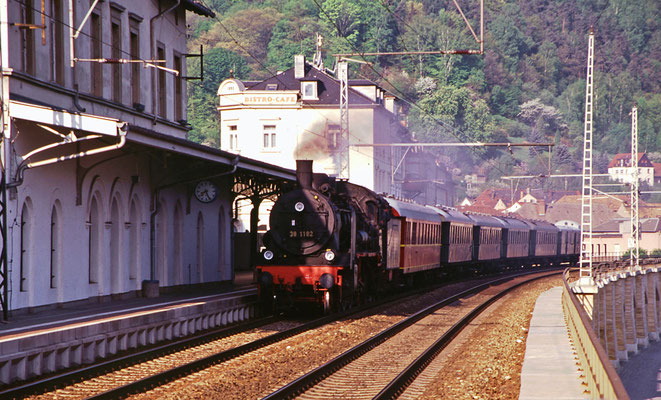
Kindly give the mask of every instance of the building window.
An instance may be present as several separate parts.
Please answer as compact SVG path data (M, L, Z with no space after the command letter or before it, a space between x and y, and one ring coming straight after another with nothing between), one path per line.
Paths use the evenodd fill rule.
M102 238L100 209L98 205L96 195L91 200L88 223L88 259L89 281L90 284L98 283L98 272L100 268L101 256L101 252L100 243Z
M166 75L166 71L161 69L157 69L157 82L158 88L157 92L158 98L158 115L164 118L168 117L167 116L167 94ZM165 49L163 44L159 43L157 49L157 58L160 60L166 60L166 54ZM162 66L166 66L166 63L159 63L158 65Z
M174 101L175 121L179 121L183 120L183 79L181 78L183 71L182 59L180 55L175 54L173 58L174 62L174 69L180 72L179 74L174 76Z
M35 30L27 28L20 28L21 63L21 69L28 74L35 75L35 65L34 61L35 57ZM20 22L27 25L34 25L34 0L26 0L19 3L21 8L20 12L21 12Z
M202 283L203 281L203 274L204 252L204 224L203 215L199 211L197 221L197 236L196 267L197 269L195 279L197 279L197 282Z
M140 60L140 48L139 21L132 17L129 22L130 26L130 54L132 60ZM140 75L141 67L140 63L131 63L131 85L132 103L133 107L141 103L140 91Z
M274 91L278 89L278 84L276 83L274 84L267 84L266 86L266 90L270 91Z
M29 260L29 255L28 250L32 244L31 237L31 233L30 212L27 203L23 205L21 214L20 237L20 291L24 292L28 290L27 279L30 273L28 264Z
M302 99L307 100L316 100L318 99L317 92L317 82L315 81L303 81L305 82L301 82L301 95Z
M129 232L129 244L130 248L129 253L129 280L135 280L138 275L138 269L140 262L140 221L136 202L135 200L131 202L129 219L130 223Z
M64 69L65 65L64 48L64 31L62 1L60 0L51 0L50 4L51 8L50 24L51 54L51 80L61 85L64 85Z
M102 34L102 23L100 15L94 13L91 15L90 26L91 31L90 34L90 47L91 45L90 53L92 59L98 59L102 58L102 40L101 42ZM103 74L102 65L98 62L91 62L90 68L91 70L91 93L99 97L103 96Z
M340 125L334 124L329 124L327 127L327 134L326 134L328 142L328 148L331 150L337 150L339 146L340 138Z
M276 140L276 125L263 125L263 149L267 150L271 150L275 149L277 145Z
M229 127L228 125L229 133L229 149L232 150L237 150L238 148L238 134L237 125L230 125Z
M59 270L59 261L60 239L60 220L56 205L53 205L51 215L50 245L50 288L57 288L57 281Z
M122 59L122 44L121 21L121 14L118 10L114 9L111 12L111 58L116 59ZM112 100L120 104L122 100L122 63L116 63L112 65Z

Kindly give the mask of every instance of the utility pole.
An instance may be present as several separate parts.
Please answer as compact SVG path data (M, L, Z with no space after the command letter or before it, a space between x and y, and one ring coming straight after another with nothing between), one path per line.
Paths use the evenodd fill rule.
M8 47L8 0L0 0L0 67L2 75L1 84L1 93L0 104L2 108L1 121L2 136L0 138L0 165L2 172L2 176L0 179L0 230L1 240L0 244L2 248L0 252L0 306L2 309L2 319L8 320L9 271L8 264L8 251L7 246L8 242L7 215L7 184L10 176L9 165L11 131L11 127L9 87L9 80L12 70L9 66Z
M630 198L631 200L631 236L629 241L630 255L630 267L633 269L640 269L639 260L639 215L638 211L639 205L639 181L638 158L638 141L637 118L637 107L633 106L631 113L632 120L631 157L632 177Z
M585 116L584 127L584 141L582 183L581 212L581 251L579 264L580 270L580 278L577 286L593 286L594 282L592 274L592 172L593 106L593 75L594 53L594 31L591 26L589 34L586 82Z
M339 161L339 177L349 179L350 177L349 161L350 157L349 150L349 115L348 92L348 63L342 60L337 63L338 75L340 82L340 122Z

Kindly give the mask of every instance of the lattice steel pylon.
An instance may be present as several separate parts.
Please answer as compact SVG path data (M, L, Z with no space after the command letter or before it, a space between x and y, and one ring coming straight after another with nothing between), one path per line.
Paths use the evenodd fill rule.
M639 261L639 238L640 234L639 229L639 180L638 157L638 140L637 117L637 107L633 106L631 113L632 120L631 135L631 159L632 177L630 198L631 204L631 235L629 243L630 251L630 268L640 268Z
M338 150L339 166L338 177L349 179L349 167L349 115L348 92L348 63L345 61L340 61L337 66L338 68L338 77L340 81L340 139L338 145Z
M580 270L580 280L587 284L593 283L592 266L592 145L593 133L592 129L593 121L593 75L594 53L594 31L590 27L589 37L586 82L585 118L584 129L584 142L582 184L581 211L581 252L579 264Z

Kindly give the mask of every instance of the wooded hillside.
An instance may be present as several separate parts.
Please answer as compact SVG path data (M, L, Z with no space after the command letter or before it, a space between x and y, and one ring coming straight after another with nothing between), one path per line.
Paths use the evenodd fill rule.
M408 125L419 141L519 141L554 142L551 170L555 173L580 171L582 160L582 142L588 29L595 26L595 169L603 173L612 154L630 151L630 111L634 103L638 105L639 150L651 152L653 161L661 162L661 126L661 3L657 0L485 0L486 28L484 55L364 57L374 65L350 64L350 77L371 79L408 103ZM189 21L192 37L191 52L205 46L205 80L189 82L189 121L194 127L190 139L217 146L216 88L221 81L232 74L242 79L261 79L293 66L294 54L314 55L316 32L324 36L325 66L332 68L334 64L331 54L340 52L409 51L479 48L451 0L203 0L205 4L217 12L217 19L203 19L193 15ZM488 172L491 181L502 175L548 173L548 148L520 149L511 154L505 150L443 150L449 161L465 154L467 163L447 162L458 177L481 169ZM477 0L458 0L477 32L479 28ZM199 66L194 59L189 65L192 72Z

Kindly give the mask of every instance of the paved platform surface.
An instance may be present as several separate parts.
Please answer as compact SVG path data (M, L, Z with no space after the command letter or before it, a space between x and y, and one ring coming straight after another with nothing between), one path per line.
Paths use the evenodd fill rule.
M33 332L55 325L63 325L76 323L143 311L188 302L194 299L207 298L220 295L240 295L254 290L252 283L252 273L237 274L233 283L224 284L217 289L209 289L161 294L158 298L150 298L138 297L127 299L67 305L39 310L35 312L12 314L8 321L0 321L0 340L24 334L28 335Z
M521 387L519 399L531 400L536 399L585 399L589 397L584 394L584 389L582 385L574 358L574 353L569 341L568 331L565 323L561 305L562 287L555 287L541 294L537 301L534 309L527 340L525 356L521 376Z
M638 354L633 355L629 354L629 361L622 361L618 373L629 395L632 400L641 399L661 399L661 342L651 342L647 348L643 348Z

